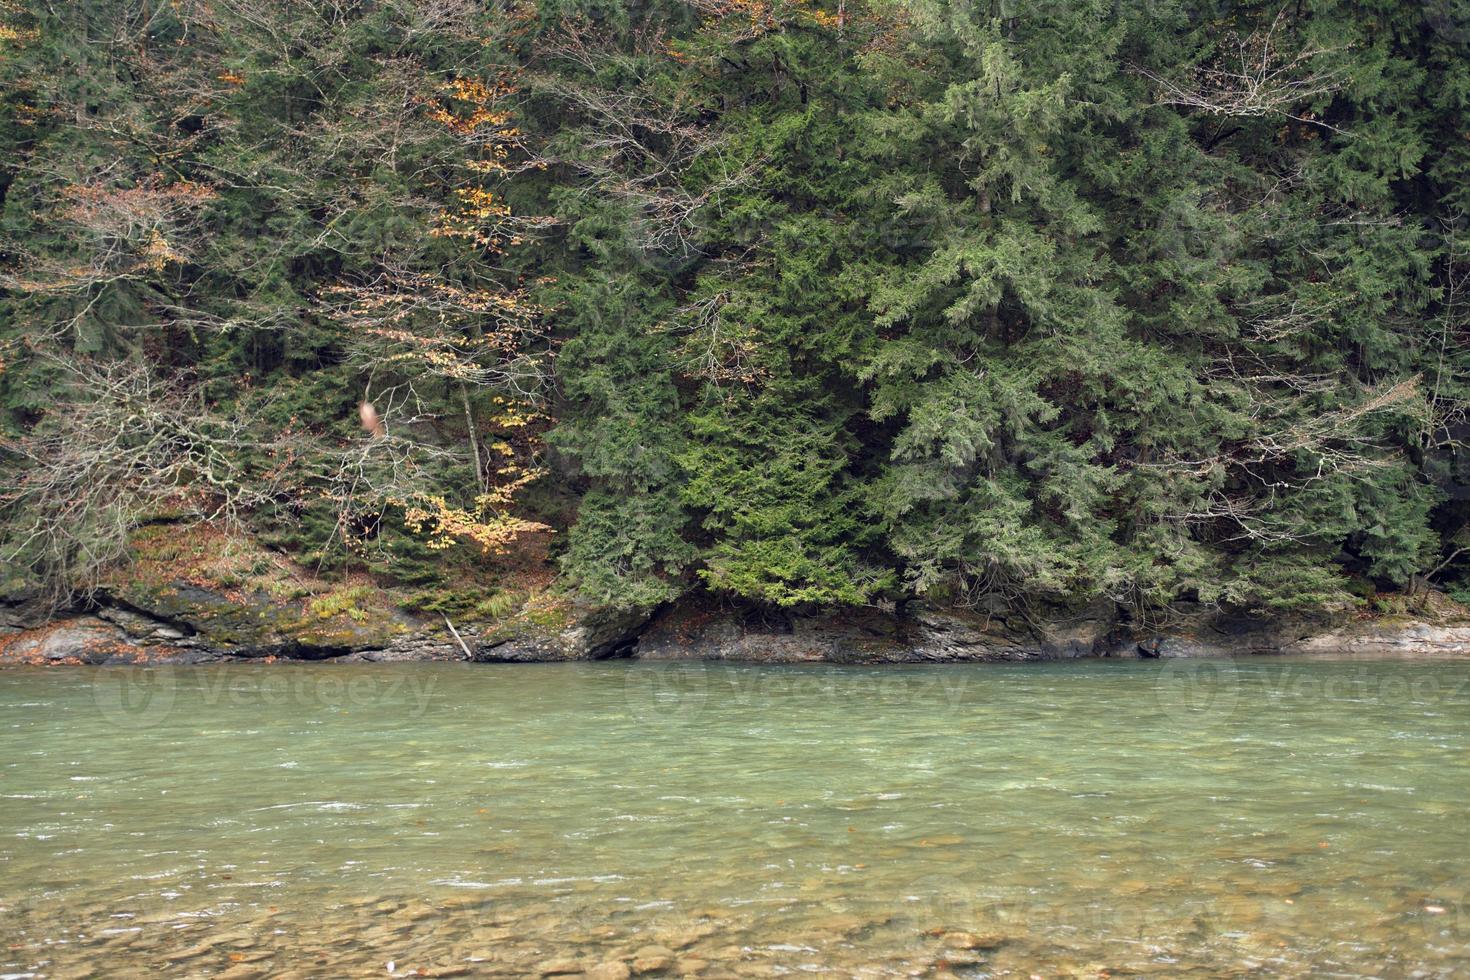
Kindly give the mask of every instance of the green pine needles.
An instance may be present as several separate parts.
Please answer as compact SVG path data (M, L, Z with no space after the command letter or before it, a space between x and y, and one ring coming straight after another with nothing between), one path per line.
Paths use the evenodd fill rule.
M322 11L304 4L83 1L61 15L34 4L3 8L0 184L5 266L0 308L3 545L16 573L73 590L125 559L132 530L158 520L230 522L306 563L419 587L495 579L507 556L553 564L560 585L602 605L647 607L697 588L777 606L843 606L913 599L990 604L1119 602L1145 618L1182 601L1270 612L1342 609L1377 591L1468 588L1470 499L1461 451L1470 357L1470 8L1320 0L1285 5L1186 0L1018 3L848 0L557 0L512 4L403 0ZM405 518L428 499L442 516L432 548ZM384 419L378 434L358 424L363 399Z

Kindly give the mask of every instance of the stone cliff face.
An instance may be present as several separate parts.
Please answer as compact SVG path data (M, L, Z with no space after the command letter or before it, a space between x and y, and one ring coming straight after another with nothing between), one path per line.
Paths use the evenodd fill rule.
M567 606L556 617L513 616L499 622L458 624L421 618L379 604L310 614L250 590L225 592L182 583L140 594L100 594L84 607L55 611L30 595L0 597L0 664L179 664L272 659L369 661L470 660L485 662L536 662L630 658L654 660L698 659L785 663L900 664L1033 661L1084 658L1204 657L1267 654L1406 656L1470 656L1470 621L1441 615L1439 622L1405 619L1331 620L1271 620L1208 609L1183 610L1169 625L1134 624L1105 602L1077 611L981 612L911 604L899 610L860 609L829 613L800 613L728 604L711 597L685 600L647 614Z
M100 593L80 607L56 610L32 595L0 596L0 664L184 664L247 660L335 660L358 661L456 660L535 662L593 659L627 655L649 616L642 614L572 607L552 616L515 616L499 622L451 624L449 620L417 617L379 602L367 602L342 609L279 601L260 591L212 589L181 583L144 592Z
M1014 612L989 614L915 604L890 614L867 609L826 615L798 615L714 607L709 604L684 603L660 612L639 635L634 651L640 659L746 660L764 662L901 663L1019 662L1095 658L1135 659L1243 656L1261 654L1394 656L1470 656L1470 621L1439 616L1436 622L1412 619L1259 618L1208 608L1183 609L1169 624L1131 624L1115 605L1099 603L1079 611L1050 610L1026 616Z
M1045 660L1105 656L1137 656L1115 632L1114 620L1098 609L1037 623L1015 616L940 609L914 604L901 611L885 612L867 608L829 614L807 615L693 602L674 605L656 616L638 638L636 653L641 659L698 659L778 662L891 663L990 662Z

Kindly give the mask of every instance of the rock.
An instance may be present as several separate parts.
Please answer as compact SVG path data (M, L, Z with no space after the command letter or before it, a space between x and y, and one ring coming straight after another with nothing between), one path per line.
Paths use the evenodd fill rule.
M943 939L944 944L952 949L963 950L985 950L997 948L1004 943L1005 937L998 934L978 934L960 931L946 932ZM951 962L957 962L951 956Z
M1278 653L1339 656L1470 657L1470 615L1447 599L1423 614L1430 619L1390 618L1357 621L1332 616L1271 618L1178 603L1165 629L1140 629L1110 600L1071 609L1039 606L1022 616L998 604L976 609L943 608L916 601L893 609L863 608L823 612L780 610L693 595L653 612L587 606L560 599L529 603L510 618L487 625L455 624L473 659L486 662L566 661L632 656L650 660L719 660L782 663L927 663L1033 661L1094 657L1221 657ZM32 593L0 594L0 665L183 664L266 657L382 662L465 659L464 650L439 619L421 620L391 606L391 593L370 591L361 597L338 592L314 599L277 599L263 589L213 587L167 579L111 585L83 606L56 609Z
M174 656L176 651L137 644L118 626L91 615L79 615L59 620L35 629L25 630L3 638L4 642L0 644L0 663L15 663L39 665L178 662L188 658Z
M222 980L254 980L267 976L268 970L251 964L241 963L232 966L214 975Z
M541 610L536 615L525 613L501 625L476 647L474 659L481 662L533 662L606 659L630 655L651 614L643 610L621 610L570 604L564 607Z
M1144 657L1179 658L1223 657L1280 653L1299 637L1320 633L1327 628L1327 621L1321 618L1289 617L1274 619L1198 605L1178 604L1168 630L1144 635L1134 645L1135 654Z
M438 914L436 909L431 905L425 902L416 900L408 903L395 914L400 917L411 922L415 922L430 918Z
M39 589L20 587L0 593L0 632L36 629L42 627L57 616L58 610Z
M1102 600L1076 611L1056 609L1045 615L1018 616L1004 608L969 610L933 608L923 604L911 604L906 611L914 624L909 631L910 642L922 655L922 659L938 661L1012 661L1070 659L1085 657L1118 656L1126 647L1118 623L1116 605Z
M844 663L997 662L1122 655L1127 648L1117 627L1115 606L1101 603L1074 613L1061 612L1039 625L1022 617L1008 617L1004 610L987 611L943 609L912 602L901 610L885 611L868 608L809 614L747 606L731 608L688 599L662 610L638 639L635 650L638 659L657 660L700 659L789 663L814 661Z
M651 973L667 969L674 963L674 955L673 951L664 946L650 945L641 948L635 952L632 964L632 972L636 974Z
M547 622L517 619L483 639L474 623L457 623L464 646L451 635L440 618L420 620L392 606L390 593L369 591L364 597L344 596L334 605L334 595L280 600L261 588L202 586L193 581L126 580L97 593L86 608L54 608L32 594L0 595L0 664L174 664L271 657L298 660L340 659L355 662L392 662L465 659L466 646L481 660L547 660L596 659L627 654L648 617L647 613L572 605Z
M542 976L549 976L575 974L582 973L586 968L586 963L582 960L571 957L560 957L542 963L537 968L538 974Z
M170 962L180 962L209 954L214 950L215 944L212 940L204 940L196 944L170 953L164 957Z
M713 923L702 923L684 928L669 929L655 934L659 945L666 946L674 950L683 949L707 937L718 930Z
M632 975L629 967L621 961L608 961L597 965L586 971L584 975L587 980L627 980Z
M463 650L455 643L434 642L434 638L419 632L393 640L386 648L358 650L339 657L337 662L352 663L391 663L465 660Z
M1348 624L1333 630L1300 638L1283 646L1284 652L1295 654L1341 656L1345 654L1369 657L1433 657L1456 658L1470 656L1470 625L1440 625L1410 620L1388 620L1384 621Z
M183 624L172 624L142 613L118 607L103 606L96 611L97 617L118 627L134 642L144 644L167 643L184 639L194 631Z
M917 604L911 611L913 621L910 631L910 641L920 659L934 661L999 661L1032 659L1039 650L1028 649L1027 637L1010 628L1002 616L981 616L962 611L941 610Z
M855 915L845 914L834 914L819 918L811 922L811 927L814 931L841 937L860 931L868 925L868 920Z
M696 976L709 967L709 961L694 957L678 959L674 964L673 971L677 976Z
M778 975L776 967L769 963L757 962L743 962L735 965L734 970L741 977L770 977Z
M47 975L48 980L90 980L97 975L93 966L80 964L68 967L53 967L48 970Z
M1408 620L1341 624L1325 616L1268 618L1202 606L1179 605L1167 631L1139 632L1113 603L1104 600L1078 609L1039 609L1023 617L1001 607L985 609L944 609L917 602L889 612L869 608L828 613L802 613L747 606L728 607L693 597L662 609L637 639L633 654L647 660L724 660L781 663L818 661L840 663L996 662L1083 658L1223 657L1283 653L1307 653L1470 657L1470 625L1462 619L1446 626Z
M949 949L942 956L940 961L949 966L973 966L984 962L984 958L979 952L968 949Z
M815 661L842 662L886 662L912 659L900 635L898 621L892 616L865 608L839 614L807 615L749 606L726 609L695 602L680 602L661 612L638 639L636 654L639 659L658 660L692 659L754 661L788 663Z

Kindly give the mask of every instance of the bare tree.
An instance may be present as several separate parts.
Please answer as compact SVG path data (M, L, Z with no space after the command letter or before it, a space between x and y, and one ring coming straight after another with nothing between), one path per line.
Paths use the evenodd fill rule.
M1222 39L1220 53L1214 61L1198 66L1183 76L1171 77L1140 66L1137 70L1160 86L1157 104L1178 106L1214 115L1249 118L1278 116L1335 130L1323 121L1296 112L1299 106L1337 91L1348 81L1345 69L1328 63L1329 56L1343 49L1308 43L1296 46L1287 25L1287 7L1283 7L1270 24L1242 36L1233 33Z
M52 358L62 380L56 392L62 407L31 434L0 445L0 454L10 457L0 478L0 509L5 515L4 558L30 566L59 599L72 590L85 593L95 587L100 574L126 556L132 531L147 519L165 516L176 522L237 523L246 512L271 498L286 473L284 452L277 452L278 466L258 467L258 461L285 447L266 445L253 418L213 411L198 386L181 377L161 375L143 363Z
M535 90L559 100L576 121L546 160L577 174L581 193L624 201L631 215L629 246L642 253L685 259L699 254L699 214L723 195L747 182L761 162L732 160L727 136L702 118L709 108L689 99L686 92L649 84L652 67L671 59L667 38L653 30L636 34L630 43L619 44L580 19L562 20L557 38L548 44L547 60L565 71L535 75L529 83ZM690 189L682 178L698 163L720 175L697 190ZM615 66L620 79L616 85L603 85L596 80Z

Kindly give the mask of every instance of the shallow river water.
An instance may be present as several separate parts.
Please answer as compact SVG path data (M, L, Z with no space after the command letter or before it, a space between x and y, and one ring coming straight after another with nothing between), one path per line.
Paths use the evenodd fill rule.
M761 667L712 664L440 665L293 665L0 671L0 977L166 976L533 976L542 974L752 976L1449 976L1470 974L1470 662L1251 660L912 668Z

